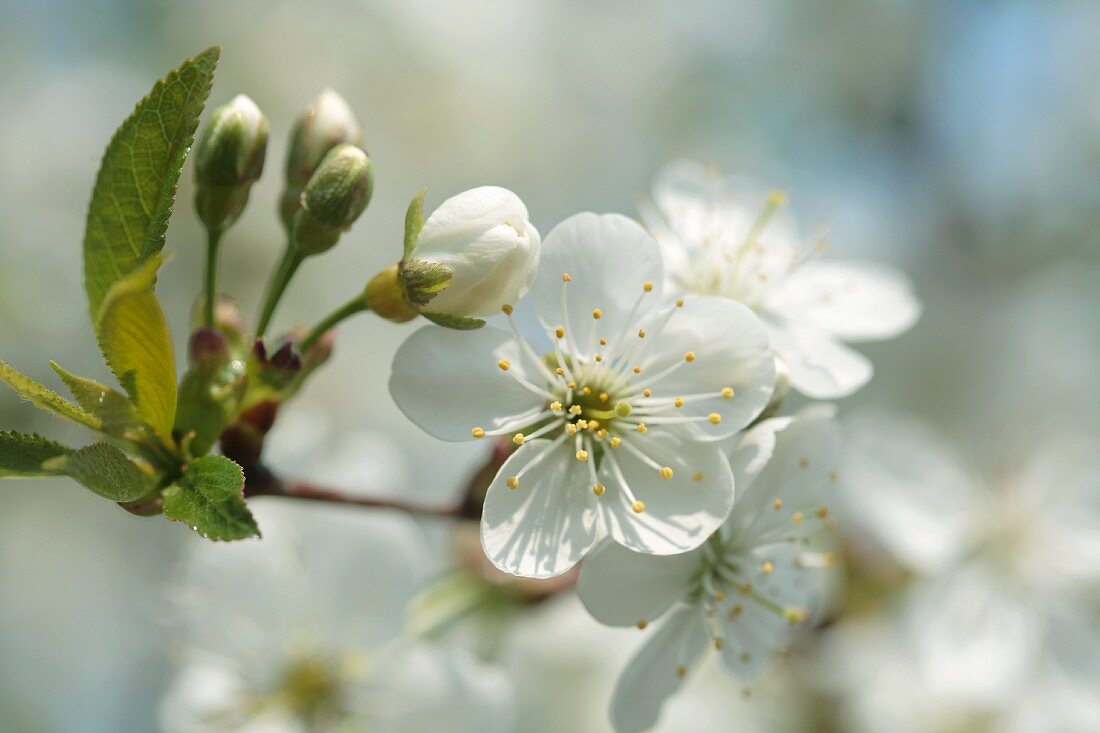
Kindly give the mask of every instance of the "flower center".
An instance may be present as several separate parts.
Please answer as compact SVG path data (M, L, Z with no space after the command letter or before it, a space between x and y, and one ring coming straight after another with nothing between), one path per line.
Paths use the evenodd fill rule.
M327 725L340 720L345 714L343 681L334 662L316 654L306 654L290 659L278 677L270 700L291 713L295 718L312 726Z
M573 334L564 325L553 328L549 334L554 350L540 358L520 333L512 317L512 306L503 306L526 369L514 369L510 361L501 359L496 366L543 400L543 405L529 414L529 427L512 435L517 446L545 436L552 441L517 474L507 478L506 486L518 489L523 475L556 449L571 440L576 460L586 464L594 495L602 496L607 488L596 477L604 461L636 513L644 512L646 506L631 493L615 454L621 452L642 462L665 480L673 477L673 468L654 460L642 435L678 424L707 421L715 425L721 422L720 414L695 415L675 414L688 403L720 397L732 400L734 389L726 386L719 391L685 395L659 394L654 386L681 368L689 368L698 360L695 351L688 351L667 365L650 369L662 355L659 350L661 333L685 301L677 300L673 306L656 313L651 334L641 323L654 309L642 309L643 301L655 291L652 283L646 282L617 333L604 332L605 319L601 308L593 309L587 333ZM568 314L568 290L572 277L562 273L562 313ZM473 437L482 437L493 434L474 426ZM700 482L704 475L697 471L692 478Z

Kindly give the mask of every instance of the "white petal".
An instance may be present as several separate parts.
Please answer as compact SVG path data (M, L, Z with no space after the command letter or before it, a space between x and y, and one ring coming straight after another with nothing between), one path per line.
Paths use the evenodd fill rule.
M420 233L418 245L433 251L449 249L449 245L441 239L445 234L448 238L455 231L469 226L471 222L508 222L514 224L528 220L528 211L520 198L509 190L494 186L483 186L463 192L447 199L428 217Z
M792 388L813 399L837 399L850 395L866 384L872 378L873 370L871 362L861 354L837 341L834 337L823 331L792 323L780 324L769 318L764 321L768 324L772 350L788 366Z
M518 428L529 423L531 415L543 405L544 400L525 388L498 367L500 359L510 361L511 369L521 376L526 374L519 347L508 332L489 327L467 332L433 326L427 326L415 332L402 344L395 356L389 386L394 401L406 416L431 435L443 440L458 441L471 439L471 430L476 426L488 431Z
M750 309L729 299L714 297L687 297L683 306L674 312L653 348L655 353L644 363L640 378L644 383L646 374L657 374L693 353L695 360L683 364L668 376L647 386L654 390L654 399L707 394L710 398L696 401L688 400L682 407L664 414L677 417L720 415L721 421L717 426L706 420L675 426L697 440L716 440L731 436L754 420L769 402L776 381L774 360L770 351L768 335L763 325ZM734 390L733 398L727 400L720 395L727 386Z
M597 541L598 518L585 463L576 460L571 444L563 444L554 449L522 476L517 489L508 488L507 479L518 474L551 445L551 441L535 440L524 444L503 465L487 492L481 523L482 544L487 556L502 571L525 577L547 578L561 574L573 567Z
M699 550L677 555L659 556L639 554L610 541L602 544L582 562L577 588L579 596L589 613L601 623L612 626L628 626L656 620L689 592L695 571L700 567L701 557Z
M801 629L801 625L794 625L782 614L741 593L729 593L717 610L724 634L721 657L724 667L737 678L747 681L761 673L781 655ZM756 550L750 557L749 563L758 568L768 561L774 569L768 574L757 572L752 578L753 592L782 608L799 609L809 613L815 606L815 594L820 586L811 575L817 572L801 567L797 559L801 551L796 545L784 544Z
M513 730L511 688L502 671L483 664L461 650L440 650L423 643L408 642L379 656L380 663L366 682L362 697L354 696L352 704L361 699L364 707L361 714L365 729L377 733L417 733L444 728L455 733L507 733Z
M871 341L891 338L911 328L920 316L921 306L913 294L910 282L903 273L886 265L869 263L820 261L805 264L784 280L779 288L769 295L768 308L788 318L825 331L844 341Z
M659 464L673 469L672 479L662 479L657 469L644 463L622 446L611 450L626 482L626 491L606 455L602 460L599 473L601 481L606 485L606 493L597 500L604 526L615 541L637 552L661 555L682 553L700 546L726 519L733 501L733 479L728 460L716 444L691 442L666 431L659 432L652 435L630 434L623 438ZM642 501L646 508L640 513L633 511L634 500Z
M898 561L919 573L930 574L941 571L964 551L980 517L985 498L980 484L964 470L947 446L926 427L894 417L867 414L852 419L848 426L848 447L840 484L845 524L869 535Z
M618 680L611 704L611 719L618 733L633 733L646 730L658 721L664 701L680 689L684 679L684 675L702 654L708 642L703 623L701 610L694 606L683 606L671 613L651 634L629 662Z
M1013 596L1002 580L1002 575L978 563L972 563L916 588L913 602L908 610L911 636L921 641L919 653L925 683L932 691L986 704L1003 702L1018 693L1041 659L1043 629L1046 622L1031 603Z
M735 476L739 492L729 523L734 534L749 542L782 527L784 536L798 536L817 531L823 518L816 515L814 511L827 505L832 496L826 492L839 478L838 466L841 459L839 426L829 411L810 410L790 418L777 418L765 421L747 432L735 455L733 464L745 473ZM770 454L765 465L760 468L760 458L770 448Z
M635 302L642 298L638 313L641 317L660 304L663 269L659 248L655 240L636 222L622 215L582 213L566 219L548 234L542 246L539 270L532 288L535 310L546 329L565 327L579 350L586 350L589 332L593 325L593 310L600 309L602 317L597 325L600 337L615 338L622 330ZM568 315L562 312L563 286L566 293ZM646 282L653 283L653 291L644 294L643 287ZM563 284L562 274L568 274L572 281Z

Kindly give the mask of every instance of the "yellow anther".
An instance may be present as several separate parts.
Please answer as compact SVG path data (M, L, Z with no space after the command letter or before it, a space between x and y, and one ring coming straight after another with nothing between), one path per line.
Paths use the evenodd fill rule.
M508 315L512 314L514 309L512 305L508 304L504 304L501 308L504 314Z
M731 399L734 395L734 390L730 387L726 387L721 390L721 396L725 399Z
M831 470L828 474L828 480L832 483L837 483L839 480L839 473L835 470Z
M566 430L568 435L572 436L576 434L578 429L575 423L570 423L566 425Z
M716 425L721 424L721 415L718 413L710 413L708 416L708 420L711 424Z
M697 483L702 481L704 477L704 473L702 471L698 471L692 476L692 480Z
M774 500L773 505L775 510L777 511L781 509L783 505L783 500L778 498Z
M715 637L714 640L714 645L716 650L721 651L724 646L724 639L721 637Z
M598 343L602 346L606 346L607 342L606 338L600 338Z
M515 445L520 446L524 444L526 437L521 433L516 433L513 437L512 441Z
M580 415L582 411L581 405L572 405L568 410L569 414L574 415Z
M660 468L659 472L662 479L668 480L672 478L674 473L672 468L668 466L665 466Z
M762 570L764 574L771 574L774 570L774 564L770 561L764 561L762 565Z
M753 585L750 583L744 583L736 587L738 591L744 595L750 595L753 593L754 589Z
M596 483L593 487L593 493L597 496L601 496L605 493L606 487L600 483Z
M685 300L681 298L682 299L677 299L675 303L677 307L683 307Z
M684 355L684 360L689 363L694 361L696 357L695 352L689 351Z
M587 428L589 431L593 431L599 428L600 424L598 420L590 419L588 421Z
M601 428L597 433L597 439L602 440L606 438L608 434L607 430Z
M805 469L809 467L810 463L809 458L804 457L799 460L799 468Z
M498 361L498 367L503 371L507 371L511 366L510 361L502 359Z
M597 363L602 362L603 358L602 355L598 354L596 355L595 355L594 359Z
M592 311L592 316L593 318L598 320L598 319L602 318L602 313L601 309L597 308Z
M742 614L743 609L741 605L734 605L730 610L728 616L729 620L734 620Z
M769 192L768 199L769 205L777 207L785 204L788 200L788 196L786 192L782 190L777 189Z
M570 282L572 278L571 277L568 273L563 273L562 276L562 281L565 282Z
M618 436L613 436L609 442L610 446L613 448L618 448L621 443L621 438Z
M651 281L647 281L643 283L643 288L644 292L652 292L654 285Z
M576 459L583 462L588 460L589 455L587 451L582 449L577 451L575 455Z
M807 613L805 609L799 608L785 608L783 611L783 615L791 625L796 625L802 622L806 619Z
M564 374L564 369L560 367L556 367L554 371L555 375L559 376L563 376Z
M684 666L678 666L676 669L676 674L681 678L685 678L687 670Z
M720 590L716 590L714 594L715 600L720 602L724 600L725 596L724 592Z
M678 408L682 407L684 403L684 399L681 397L676 397L673 402L674 406L674 407Z
M563 338L565 334L565 330L561 327L557 327L555 330L555 336L559 339Z
M519 478L516 476L511 476L506 479L506 484L509 489L516 489L519 485Z
M762 273L757 273L756 277L758 281L763 283L768 281L768 274L761 272Z
M642 392L643 397L649 398L648 397L652 396L653 392L654 391L650 388L645 388Z
M477 438L483 438L486 434L483 428L479 427L474 427L471 431L472 437Z
M609 399L609 395L605 392L601 392L598 396L599 401L602 402L607 402Z
M829 510L827 506L820 506L816 511L816 516L824 520L829 514Z
M641 338L645 338L646 334L646 332L644 328L638 330L638 337Z
M636 431L639 433L644 434L648 432L647 426L643 423L639 423L636 427Z
M748 664L752 659L752 655L748 652L743 652L740 656L741 662Z
M563 404L559 401L553 401L549 406L550 410L555 412L563 410Z
M648 625L647 621L643 620L640 620L636 622L636 627L640 630L644 630L647 626Z
M583 395L589 395L591 392L591 388L588 386L584 386L581 391Z
M579 419L575 424L578 430L585 430L588 426L588 422L583 419Z
M795 512L792 516L792 521L797 523L803 521L805 515L801 512Z
M645 506L644 502L640 501L635 501L632 506L632 509L634 512L639 514L645 512Z

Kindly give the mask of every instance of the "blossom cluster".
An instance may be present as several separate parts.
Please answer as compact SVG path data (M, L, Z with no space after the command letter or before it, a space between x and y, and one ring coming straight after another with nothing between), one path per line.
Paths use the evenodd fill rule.
M704 166L683 161L667 167L642 205L642 224L623 215L583 213L564 220L541 241L521 202L505 189L479 188L446 201L424 224L435 240L451 243L446 260L457 282L465 271L494 272L478 287L499 302L502 323L470 331L426 326L410 335L395 356L389 390L407 417L437 438L451 441L496 439L512 449L486 491L480 531L484 553L499 570L517 576L552 579L582 563L577 590L586 608L600 622L614 626L656 627L621 676L612 704L612 721L620 731L645 730L657 721L663 701L677 690L709 646L735 678L748 681L787 648L799 628L821 614L824 569L832 565L830 501L839 480L839 432L831 404L787 408L790 389L812 400L844 398L871 378L871 363L845 343L889 339L912 326L921 311L905 277L886 266L825 260L822 242L805 243L781 193L744 186ZM514 245L518 234L538 252ZM492 279L521 287L491 288Z

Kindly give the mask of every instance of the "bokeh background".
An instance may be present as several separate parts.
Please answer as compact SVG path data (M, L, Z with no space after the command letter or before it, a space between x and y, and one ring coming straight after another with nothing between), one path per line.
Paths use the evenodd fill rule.
M831 0L646 1L521 0L125 1L1 0L0 22L0 355L49 385L51 357L78 373L105 376L86 322L80 260L84 212L100 154L111 133L156 77L213 42L224 47L211 104L245 91L272 120L268 170L223 248L222 284L252 313L283 239L275 214L286 137L292 118L326 85L344 94L362 121L378 175L368 212L332 254L309 263L290 289L275 325L315 321L398 256L405 205L417 188L430 186L429 206L462 189L492 182L520 193L542 233L577 210L634 212L634 200L665 161L686 155L786 188L805 227L827 230L834 254L890 261L910 273L926 311L916 329L896 341L865 347L877 367L874 382L840 406L846 416L872 409L920 418L967 463L984 469L1013 457L1056 428L1095 435L1100 408L1100 45L1100 5L1090 2ZM195 540L183 527L134 518L66 481L0 485L0 731L149 731L173 661L162 592L182 548ZM385 388L391 356L408 330L365 317L341 327L337 357L302 395L297 416L317 434L354 437L372 457L376 490L441 499L454 495L481 456L469 448L432 441L399 414ZM620 638L565 608L529 620L514 654L538 661L544 671L519 673L522 730L605 730L604 711L615 668L586 683L590 696L569 696L580 713L552 700L555 682L586 668L587 640ZM192 214L189 165L167 239L173 258L159 287L182 354L188 309L200 285L202 234ZM79 441L73 433L2 391L0 425ZM731 689L702 680L692 703L704 721L730 721ZM542 648L567 636L578 643Z

